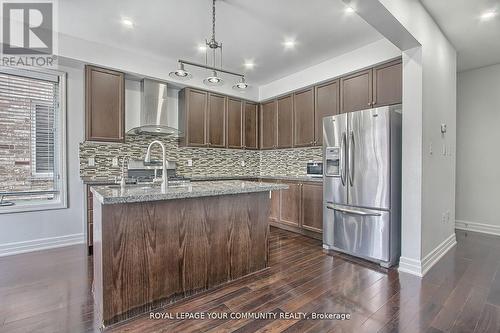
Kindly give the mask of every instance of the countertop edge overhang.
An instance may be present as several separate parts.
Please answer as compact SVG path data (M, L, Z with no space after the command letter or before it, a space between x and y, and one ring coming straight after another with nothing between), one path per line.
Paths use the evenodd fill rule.
M128 185L123 188L110 188L107 186L91 186L91 190L94 195L95 199L104 205L109 204L117 204L171 200L215 196L274 191L288 189L288 185L276 183L269 183L249 181L233 180L229 181L215 181L195 182L188 185L170 187L163 191L160 186L144 187L137 185Z

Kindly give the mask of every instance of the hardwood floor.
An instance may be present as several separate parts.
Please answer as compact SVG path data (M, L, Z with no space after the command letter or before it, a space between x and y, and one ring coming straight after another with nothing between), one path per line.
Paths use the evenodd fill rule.
M271 232L270 251L270 269L162 309L157 313L207 312L213 313L268 312L277 315L291 313L349 313L350 321L297 319L288 320L218 319L209 320L149 319L149 313L106 329L109 332L500 332L500 237L457 231L458 245L451 251L422 279L392 270L385 271L374 265L339 254L329 255L324 254L318 241L273 228ZM100 332L95 325L91 288L91 259L87 257L84 245L63 248L0 258L0 332Z

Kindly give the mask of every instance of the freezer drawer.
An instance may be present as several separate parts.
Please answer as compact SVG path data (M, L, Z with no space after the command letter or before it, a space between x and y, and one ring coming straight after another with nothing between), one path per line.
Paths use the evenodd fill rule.
M326 208L333 210L334 236L333 244L335 248L341 251L358 256L379 261L389 261L390 257L390 212L384 211L362 209L346 206L334 205L330 205Z

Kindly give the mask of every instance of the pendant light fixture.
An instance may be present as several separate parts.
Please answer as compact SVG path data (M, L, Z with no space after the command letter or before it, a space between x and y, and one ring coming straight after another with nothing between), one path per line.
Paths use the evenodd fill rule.
M242 76L240 82L236 83L233 87L233 89L238 90L245 90L248 86L249 85L245 82L245 78L243 77Z
M224 81L222 78L218 77L218 76L216 71L212 71L212 76L210 76L203 80L204 84L205 84L209 86L218 86L223 85Z
M170 77L180 80L185 80L189 79L193 76L185 70L184 66L188 65L209 70L212 74L203 80L204 84L210 86L220 86L224 84L224 80L218 76L218 73L223 73L235 76L240 77L240 81L236 83L233 87L236 90L242 91L249 87L245 80L244 74L237 73L223 69L222 66L222 42L216 40L216 0L212 0L212 34L210 39L205 41L206 46L205 53L205 65L179 59L178 62L180 67L175 71L168 73ZM209 55L210 51L212 60L210 65L208 61Z
M182 62L179 62L179 66L177 70L169 73L169 76L175 79L182 80L187 80L191 78L192 78L192 74L191 74L185 70L184 65Z

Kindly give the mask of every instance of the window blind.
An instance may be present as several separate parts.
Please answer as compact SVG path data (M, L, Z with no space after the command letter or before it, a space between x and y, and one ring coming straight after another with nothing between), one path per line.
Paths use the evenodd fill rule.
M57 162L57 136L59 83L55 80L48 80L39 78L36 72L29 76L0 72L0 134L0 187L0 193L19 192L19 196L9 197L9 199L28 200L53 199L57 192L58 185Z

